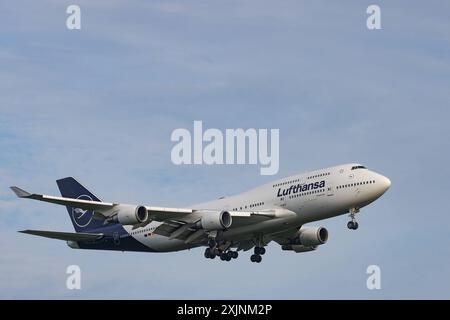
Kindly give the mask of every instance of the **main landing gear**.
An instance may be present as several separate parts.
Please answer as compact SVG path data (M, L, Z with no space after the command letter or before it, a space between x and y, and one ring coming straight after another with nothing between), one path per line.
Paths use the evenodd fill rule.
M262 257L261 256L265 254L266 250L264 247L255 247L254 249L254 253L250 258L251 262L261 263L260 262L262 261Z
M237 259L239 255L237 251L232 251L228 248L224 250L218 248L218 244L217 243L214 239L210 239L208 243L208 248L205 249L205 253L204 254L205 258L209 259L213 259L217 256L219 256L222 261L230 261L233 259Z
M204 254L205 258L210 259L215 259L216 256L219 256L220 260L225 261L230 261L233 259L237 259L239 255L237 251L225 250L227 251L222 251L218 249L214 248L206 248Z
M210 238L208 242L208 246L205 250L204 257L208 259L215 259L217 255L222 261L230 261L233 259L237 259L239 255L237 251L232 251L231 249L232 243L230 242L218 243L215 238ZM266 254L266 249L264 248L264 244L260 238L257 238L254 243L257 245L254 248L254 254L250 258L251 262L260 263L262 260L262 255Z
M208 259L214 259L216 257L216 253L214 249L208 248L205 249L204 257Z
M239 252L235 251L227 250L229 251L225 251L220 254L220 259L223 261L230 261L232 259L236 259L238 257L238 253Z
M208 244L209 248L213 248L217 246L217 243L215 239L211 238L210 240L209 238Z
M351 219L352 220L347 223L347 227L352 230L354 230L358 229L358 222L356 222L355 216L359 211L359 209L357 208L353 208L349 210L350 214L349 215Z

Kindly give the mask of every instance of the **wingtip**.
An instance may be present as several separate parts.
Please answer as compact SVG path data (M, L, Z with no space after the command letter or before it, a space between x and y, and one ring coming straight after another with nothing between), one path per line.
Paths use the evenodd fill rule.
M20 198L25 198L30 196L32 195L28 192L22 189L15 186L11 186L10 189Z

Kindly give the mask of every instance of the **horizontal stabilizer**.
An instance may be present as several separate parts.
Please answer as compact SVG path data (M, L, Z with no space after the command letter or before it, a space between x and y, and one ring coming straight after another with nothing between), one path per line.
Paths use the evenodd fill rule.
M15 186L11 186L13 187L10 187L13 192L18 196L16 197L22 198L26 198L31 196L31 194L22 189Z
M93 241L99 239L103 237L102 233L82 233L60 232L52 231L30 230L24 230L18 232L44 237L67 241Z

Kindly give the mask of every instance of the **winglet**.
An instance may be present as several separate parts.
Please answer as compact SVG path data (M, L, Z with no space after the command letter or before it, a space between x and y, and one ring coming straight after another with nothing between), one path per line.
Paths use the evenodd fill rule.
M11 186L10 189L20 198L26 198L32 196L30 195L33 195L28 192L15 186Z

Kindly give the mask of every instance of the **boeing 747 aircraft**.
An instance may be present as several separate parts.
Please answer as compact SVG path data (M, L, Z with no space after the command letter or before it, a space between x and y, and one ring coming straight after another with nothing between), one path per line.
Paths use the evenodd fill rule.
M273 240L283 249L299 253L315 250L328 241L328 231L323 227L304 226L308 223L348 213L351 219L347 225L349 229L355 230L359 227L355 218L360 209L376 200L387 191L391 184L389 179L358 164L346 164L288 177L258 187L240 194L184 208L174 208L104 202L71 177L57 180L62 197L29 193L17 187L10 187L18 197L43 201L66 206L68 212L76 232L66 232L26 230L20 232L34 235L67 241L69 247L79 249L158 252L170 252L205 246L204 256L209 259L214 259L217 255L223 262L238 258L238 251L246 251L255 248L250 261L260 263L265 252L265 246Z

